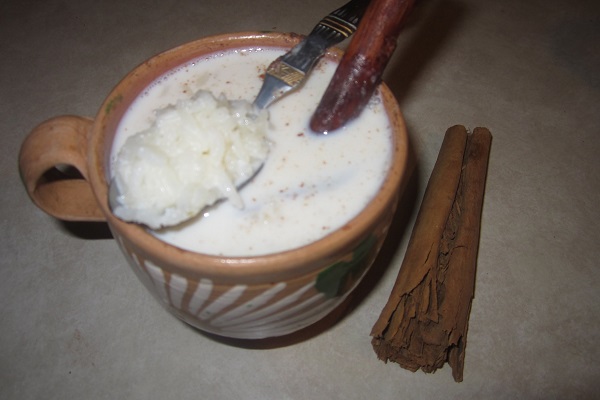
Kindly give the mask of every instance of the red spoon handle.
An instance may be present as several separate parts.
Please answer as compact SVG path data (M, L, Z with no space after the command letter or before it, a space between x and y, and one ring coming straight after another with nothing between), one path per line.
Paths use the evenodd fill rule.
M380 82L384 70L396 47L397 39L403 22L412 7L414 0L372 0L356 32L315 112L312 117L310 124L312 130L319 133L326 133L339 128L352 119L358 116L366 105Z

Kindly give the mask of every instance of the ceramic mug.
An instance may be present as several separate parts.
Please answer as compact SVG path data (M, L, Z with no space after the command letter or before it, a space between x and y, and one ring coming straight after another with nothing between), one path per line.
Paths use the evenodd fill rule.
M383 185L372 201L353 219L342 228L305 247L268 255L248 257L223 257L187 251L161 241L138 225L124 222L113 215L108 206L108 166L112 142L119 122L134 99L155 79L169 70L205 55L230 49L256 47L290 48L299 41L298 35L278 33L238 33L208 37L171 49L148 60L129 73L108 96L93 119L75 116L61 116L45 121L32 131L22 145L19 162L22 180L33 202L45 212L60 219L72 221L106 221L123 254L138 277L163 305L180 319L201 330L225 337L252 339L286 335L315 323L336 308L359 282L370 267L384 240L401 193L403 177L406 173L408 141L404 120L394 97L386 86L382 85L382 96L393 130L393 158ZM66 165L79 171L79 179L46 179L48 170ZM342 52L333 48L326 56L339 60Z

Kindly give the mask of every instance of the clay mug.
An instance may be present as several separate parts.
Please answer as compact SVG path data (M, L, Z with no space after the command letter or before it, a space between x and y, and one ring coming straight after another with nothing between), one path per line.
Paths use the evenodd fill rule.
M186 251L161 241L136 224L123 222L112 214L107 203L108 193L107 183L109 154L117 126L131 103L153 80L172 69L202 56L230 49L254 47L273 47L287 50L299 41L298 35L278 33L238 33L207 37L166 51L146 61L125 76L108 96L93 119L76 116L60 116L43 122L30 133L22 145L19 161L20 172L27 191L35 205L56 218L71 221L106 221L114 237L130 266L149 291L173 314L198 329L225 337L251 339L286 335L311 325L335 309L358 284L374 260L386 235L402 189L402 180L406 172L408 143L405 124L396 101L385 84L381 88L384 102L393 130L393 159L383 185L373 200L353 219L342 228L309 245L284 252L252 257L224 257ZM80 172L78 179L46 179L48 170L66 166ZM342 52L333 48L326 57L339 60Z

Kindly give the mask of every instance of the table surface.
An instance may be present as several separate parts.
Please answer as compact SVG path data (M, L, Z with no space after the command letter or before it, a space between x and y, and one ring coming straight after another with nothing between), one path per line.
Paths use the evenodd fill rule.
M540 1L424 0L417 3L384 76L405 113L416 164L383 253L348 307L336 318L329 318L301 335L258 342L223 341L197 332L169 315L136 280L103 225L64 224L39 211L28 199L17 170L18 149L25 136L37 123L59 114L94 115L111 88L130 70L156 53L206 35L239 31L285 31L307 34L320 18L344 2L330 0L278 1L152 0L142 1L6 0L0 4L0 117L2 185L0 225L3 235L0 245L0 399L162 399L167 398L280 399L589 398L600 390L599 346L600 318L599 174L600 132L600 1ZM379 362L371 346L369 332L387 299L398 271L424 190L447 127L457 124L488 127L494 136L483 213L476 288L470 320L463 383L454 383L448 365L433 374L406 371L396 364Z

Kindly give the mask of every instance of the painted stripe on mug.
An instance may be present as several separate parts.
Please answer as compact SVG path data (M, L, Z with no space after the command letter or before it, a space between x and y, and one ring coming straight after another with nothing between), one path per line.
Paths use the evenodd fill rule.
M182 305L182 300L184 295L187 290L188 284L188 280L184 277L180 275L172 273L170 278L169 287L169 292L172 305L177 309L181 309Z
M220 311L234 303L245 291L247 287L246 285L236 285L216 299L201 311L197 318L202 320L206 320L214 317Z
M213 284L211 280L203 278L199 282L197 287L191 299L189 304L188 309L191 313L195 315L199 313L202 308L212 292Z
M248 314L262 306L287 286L285 282L280 282L262 293L241 305L211 321L211 325L218 326L222 326L234 319L236 319Z
M153 281L158 293L159 297L167 304L169 304L168 294L167 293L165 277L162 269L150 261L146 259L145 265L148 272Z
M259 320L272 314L294 303L305 293L315 285L312 282L306 285L295 292L279 300L275 303L244 316L237 319L232 323L220 325L223 327L230 327L247 324L249 322Z

